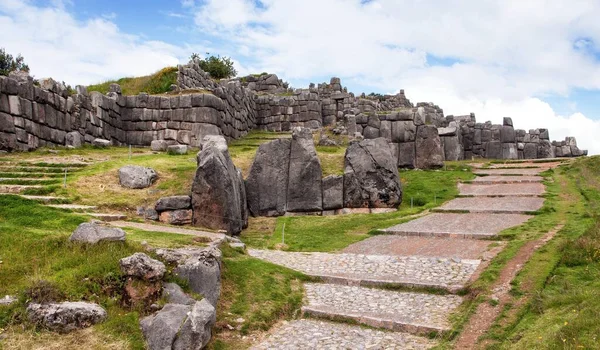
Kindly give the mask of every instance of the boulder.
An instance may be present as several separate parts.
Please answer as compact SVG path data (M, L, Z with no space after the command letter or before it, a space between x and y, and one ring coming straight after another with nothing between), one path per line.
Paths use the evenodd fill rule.
M401 204L402 198L402 189L395 161L384 137L351 143L346 151L345 158L344 181L343 189L344 193L344 207L351 208L394 208Z
M226 139L221 135L206 135L203 139L201 145L201 149L203 149L209 146L214 146L222 152L228 151L228 147ZM198 154L199 155L200 151Z
M343 208L343 199L344 195L343 190L343 176L330 175L322 179L323 203L323 210L330 210L339 209Z
M438 128L438 134L440 137L447 136L456 136L457 134L457 127L453 126L455 127L448 127Z
M554 158L555 156L554 152L554 148L550 142L549 140L540 140L538 146L538 158Z
M184 292L180 286L175 283L165 283L163 286L163 295L169 304L173 304L192 305L196 303L196 300L191 297Z
M83 144L83 139L82 135L78 132L77 131L73 131L66 134L65 139L65 146L69 146L71 147L78 148L82 146Z
M243 229L248 228L248 218L249 216L247 202L247 198L245 185L242 172L239 168L236 168L238 177L238 184L240 196L240 204L242 221Z
M173 196L160 198L157 202L155 206L155 210L159 212L170 210L191 209L191 196L181 195L179 196Z
M523 155L524 159L537 159L538 157L537 153L538 151L538 144L532 143L525 143L524 146L523 151Z
M143 189L151 186L155 182L158 177L157 173L154 169L140 166L128 165L123 167L118 170L119 181L121 186L132 189Z
M157 152L165 152L167 149L169 145L169 143L165 140L153 140L151 143L151 150Z
M287 189L287 211L293 212L322 211L322 190L321 186L322 176L322 171L320 161L317 155L312 136L312 130L305 128L298 128L293 130L292 136L289 166L289 177Z
M502 148L502 159L512 159L510 160L518 159L518 154L517 145L514 143L503 143Z
M111 145L111 141L104 139L97 138L93 140L92 143L93 146L103 148L108 147Z
M508 117L504 117L503 120L503 126L506 126L513 127L513 123L512 118Z
M415 141L416 134L417 128L413 121L409 120L410 121L395 121L391 123L391 140L396 143L411 142Z
M213 144L209 144L198 154L198 165L192 186L192 195L193 225L197 226L226 231L230 235L236 235L240 233L243 227L241 186L239 175L226 149L224 153Z
M516 134L514 128L511 126L503 126L500 130L500 141L504 143L512 143L516 142Z
M70 241L88 243L94 244L103 241L125 241L125 233L121 228L113 227L97 222L92 222L90 223L83 223L79 225L69 238Z
M443 137L444 152L446 161L456 161L464 159L464 152L463 147L458 138L458 136L453 136L449 137Z
M55 303L43 304L31 303L27 308L27 314L30 321L35 324L44 328L61 333L65 333L89 327L103 321L107 318L107 314L105 310L97 304L82 302L65 302L61 303Z
M216 306L220 294L221 286L221 260L222 254L218 249L210 247L196 252L175 268L174 274L180 278L188 282L190 289L196 293L200 294L214 306Z
M486 148L486 158L491 159L502 159L502 143L499 141L491 141L487 143Z
M157 314L144 318L140 323L141 328L149 350L163 350L167 349L180 350L199 350L205 347L210 340L212 329L216 321L216 311L214 307L204 299L191 305L177 304L170 303L165 305Z
M245 183L248 207L250 214L254 216L279 216L284 215L286 211L287 195L287 188L289 181L289 170L291 143L291 139L279 139L260 145Z
M416 168L423 169L434 169L443 167L444 163L444 149L443 151L441 140L437 132L437 128L432 125L422 125L418 127L415 144L416 154Z
M404 143L398 143L398 168L414 169L415 167L416 156L415 143L413 142L408 142Z
M124 258L120 260L120 267L123 274L129 277L135 277L140 279L149 281L162 279L166 271L165 265L159 261L151 258L147 255L143 253L136 253L131 256Z
M542 140L549 140L549 133L548 129L539 129L540 133L539 137L541 141Z
M183 155L187 154L188 150L188 146L186 145L169 145L167 148L167 153L171 155Z
M192 219L193 215L192 210L180 209L182 210L165 211L161 212L159 216L159 221L165 223L173 225L187 225L192 223Z

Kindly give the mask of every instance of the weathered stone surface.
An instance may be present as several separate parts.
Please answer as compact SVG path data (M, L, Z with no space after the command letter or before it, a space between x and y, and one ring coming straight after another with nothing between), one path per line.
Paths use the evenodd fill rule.
M160 212L168 210L191 209L191 197L186 195L180 196L173 196L160 198L157 202L155 206L156 211Z
M291 143L291 139L279 139L260 145L246 181L246 193L248 200L248 208L252 216L277 216L284 215L286 211L287 195L287 188L289 181L289 170Z
M111 141L97 138L92 141L93 146L104 148L104 147L108 147L111 145Z
M242 195L240 191L240 178L227 150L223 152L216 145L208 143L198 155L198 166L192 187L193 225L214 229L225 230L230 235L236 235L240 233L243 227L242 206Z
M344 181L342 176L331 175L326 177L322 179L323 201L323 210L328 210L341 209L343 206L343 197L344 199L343 185Z
M502 159L518 159L517 146L516 144L512 143L504 143L502 146Z
M105 225L97 222L93 222L89 223L81 223L68 239L71 241L95 244L101 241L125 241L125 233L122 229Z
M486 158L491 159L502 159L502 143L499 141L491 141L487 143L486 150Z
M410 142L415 141L416 134L417 128L412 120L408 121L396 121L392 122L391 131L391 136L392 142L401 143L406 142Z
M86 328L103 321L107 318L107 314L105 310L97 304L81 302L65 302L61 303L40 304L32 303L27 307L27 314L30 321L47 329L61 333L66 333L81 329Z
M83 138L79 132L75 131L66 134L65 139L65 145L77 148L81 147L83 144Z
M167 153L173 155L182 155L187 154L188 150L188 146L186 145L169 145L167 148Z
M141 328L147 343L149 350L164 350L168 349L179 350L199 350L205 347L210 340L212 328L216 321L216 312L214 307L204 299L191 305L174 304L170 303L164 306L164 308L155 315L144 318L140 323Z
M192 210L174 210L172 211L164 211L160 213L159 218L161 222L173 225L186 225L192 223Z
M538 144L532 143L527 143L525 144L524 145L523 153L524 155L524 159L537 159L538 157Z
M140 166L128 165L123 167L118 170L119 181L121 186L132 189L141 189L149 187L158 179L158 175L154 169Z
M151 143L151 150L157 152L165 152L167 149L169 145L169 143L165 140L153 140Z
M184 292L180 286L175 283L165 283L163 286L163 294L166 299L168 303L172 304L191 305L195 304L196 300L192 298Z
M540 140L540 141L538 145L538 158L553 158L555 157L554 150L550 141L546 140Z
M451 137L444 137L443 140L445 159L447 161L456 161L464 159L464 152L463 147L459 140L457 136Z
M140 279L149 281L162 279L166 271L165 265L159 261L151 258L147 255L143 253L136 253L131 256L121 259L120 264L121 272L126 276L131 277L135 277Z
M500 130L500 141L504 143L514 143L516 140L516 136L514 128L511 126L503 126Z
M317 155L310 129L303 128L294 130L292 136L289 166L289 180L287 190L287 211L293 212L322 211L322 191L321 187L322 171L320 161Z
M208 248L199 251L187 259L182 263L178 265L174 272L175 275L187 281L192 291L202 295L215 307L220 296L221 284L221 262L222 254L217 248Z
M201 149L208 148L206 147L212 146L216 147L219 151L223 152L228 151L228 147L226 139L221 135L207 135L202 139L201 148Z
M443 167L444 163L444 151L442 147L441 140L437 132L437 128L432 125L422 125L418 127L415 144L416 154L416 168L423 169L434 169Z
M402 201L402 188L396 167L397 162L393 159L385 138L377 139L351 143L346 151L345 158L344 183L344 206L350 208L388 208L397 207Z
M457 127L446 127L442 128L438 128L438 134L440 137L445 136L456 136L457 134Z
M513 123L512 118L508 117L504 117L503 120L503 126L506 126L513 127Z
M398 143L398 167L403 168L414 169L416 164L416 157L415 142L409 142L405 143Z

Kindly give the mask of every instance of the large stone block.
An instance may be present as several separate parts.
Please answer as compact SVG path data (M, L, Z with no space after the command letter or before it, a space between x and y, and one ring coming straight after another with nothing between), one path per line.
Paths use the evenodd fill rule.
M343 206L343 176L331 175L326 177L322 179L323 201L323 210L328 210L341 209Z
M516 136L514 128L511 126L503 126L500 130L500 141L504 143L512 143L516 142Z
M512 159L510 160L518 159L518 154L517 145L514 143L503 143L502 148L502 159Z
M436 127L432 125L422 125L418 127L415 144L416 154L416 167L420 169L434 169L443 167L444 163L444 150Z
M287 211L293 212L314 211L322 211L322 192L321 187L322 171L320 161L317 156L310 128L294 129L292 136L289 169L289 180L287 190Z
M458 136L451 136L449 137L443 137L444 151L446 161L456 161L464 159L464 152L462 144L459 141Z
M391 138L392 142L398 143L407 142L411 142L415 141L416 134L417 130L417 126L411 121L396 121L391 123Z
M502 143L499 141L491 141L487 143L486 148L486 152L485 157L489 159L502 159Z
M416 157L415 142L408 142L404 143L398 143L398 167L401 168L414 169L416 164Z
M554 158L555 156L554 152L554 148L550 142L549 140L540 140L538 146L538 158Z
M524 144L523 153L523 158L526 159L537 159L538 157L538 153L537 155L538 149L538 145L533 143L526 143Z

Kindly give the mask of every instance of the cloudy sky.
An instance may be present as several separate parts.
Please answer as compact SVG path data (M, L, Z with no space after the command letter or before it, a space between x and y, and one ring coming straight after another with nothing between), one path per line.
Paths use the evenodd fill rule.
M552 140L576 135L580 146L600 155L600 1L594 0L304 0L126 0L56 0L52 1L0 0L0 46L14 54L21 53L37 78L50 76L73 85L95 83L114 78L149 74L163 67L186 62L192 52L218 54L233 57L240 75L265 71L275 73L295 87L306 87L309 82L323 82L336 75L354 93L368 92L394 93L403 88L411 102L430 101L442 106L446 114L476 113L478 121L490 120L498 124L504 116L512 117L516 127L525 129L549 127Z

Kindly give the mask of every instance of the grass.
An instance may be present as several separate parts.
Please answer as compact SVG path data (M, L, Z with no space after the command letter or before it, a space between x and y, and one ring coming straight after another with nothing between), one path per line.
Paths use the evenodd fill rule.
M136 95L142 92L150 94L161 94L169 92L171 84L176 84L177 72L177 67L166 67L151 75L139 77L129 77L116 80L107 81L99 84L91 85L87 87L88 92L96 91L105 94L109 92L110 83L111 84L115 83L120 85L122 90L122 95Z
M401 171L400 175L404 192L404 201L397 212L381 214L357 214L333 216L317 216L266 218L256 218L251 220L249 229L242 233L242 238L251 246L262 248L275 248L285 244L284 248L291 251L321 251L325 252L338 251L351 244L377 234L377 230L395 225L407 220L407 216L418 214L424 210L433 208L458 195L456 184L459 181L472 179L473 175L463 164L457 163L448 165L447 170L426 171L416 170ZM285 223L285 241L282 233ZM413 198L413 207L411 208L411 198Z

